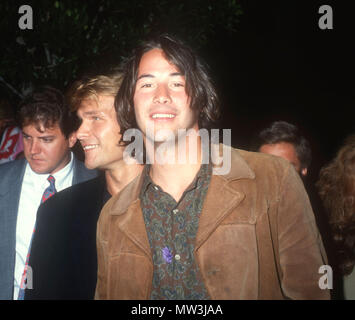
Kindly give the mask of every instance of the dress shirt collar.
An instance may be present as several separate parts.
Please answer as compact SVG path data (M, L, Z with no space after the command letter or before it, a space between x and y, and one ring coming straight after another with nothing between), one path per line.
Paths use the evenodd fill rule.
M55 186L57 191L59 191L63 189L64 185L64 183L71 173L73 169L73 155L71 151L70 153L70 160L68 164L63 168L52 175L55 179ZM38 185L42 189L47 187L49 182L48 182L47 178L48 178L50 174L46 173L47 174L39 174L33 171L30 166L28 162L26 170L29 176L31 181L36 181L35 185Z

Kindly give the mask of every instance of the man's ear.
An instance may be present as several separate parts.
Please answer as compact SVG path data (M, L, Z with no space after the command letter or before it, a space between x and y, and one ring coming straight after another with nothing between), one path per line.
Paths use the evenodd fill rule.
M69 147L72 148L75 144L77 140L76 132L74 132L70 134L69 137Z

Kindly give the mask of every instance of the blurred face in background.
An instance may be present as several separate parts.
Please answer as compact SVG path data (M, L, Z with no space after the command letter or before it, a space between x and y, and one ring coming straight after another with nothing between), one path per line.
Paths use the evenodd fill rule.
M301 164L296 152L295 148L292 143L284 142L279 142L281 143L269 144L265 144L260 147L259 152L264 153L271 154L277 156L278 156L287 160L293 165L298 173L302 176L306 176L307 174L307 168L305 168L301 169Z

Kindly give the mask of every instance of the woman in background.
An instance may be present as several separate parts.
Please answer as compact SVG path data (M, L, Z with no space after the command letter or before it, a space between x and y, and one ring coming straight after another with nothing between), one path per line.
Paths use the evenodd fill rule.
M345 144L341 147L336 156L332 161L321 169L319 181L317 183L318 190L324 206L327 212L334 242L338 264L336 267L343 276L344 298L347 300L355 300L355 273L354 269L355 261L355 135L352 135L345 140Z

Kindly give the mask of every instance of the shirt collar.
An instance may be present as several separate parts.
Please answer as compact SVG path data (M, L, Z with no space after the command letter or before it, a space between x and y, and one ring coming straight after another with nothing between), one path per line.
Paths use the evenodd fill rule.
M142 172L143 181L141 190L141 194L144 194L146 191L149 185L153 183L153 181L151 179L149 174L151 165L147 164L149 165L145 165Z
M52 175L55 179L55 183L56 189L60 189L60 187L67 177L69 176L73 169L73 155L71 151L70 153L70 160L68 164L60 170L53 174ZM48 182L47 180L50 174L46 173L47 174L39 174L33 171L30 166L28 162L27 161L27 166L26 171L27 171L29 175L31 180L38 182L34 185L39 185L43 188L44 186L44 188L48 186Z
M222 179L226 184L232 181L243 179L255 179L255 174L250 165L254 163L256 159L262 158L254 155L254 153L232 148L231 146L226 146L230 151L230 161L231 169L227 174L220 175L212 171L213 178L217 180ZM126 213L131 204L133 206L140 200L144 177L143 172L138 176L125 188L119 193L113 196L109 211L109 215L120 215ZM221 152L225 145L219 144L220 150ZM212 163L212 168L217 167Z
M212 172L212 166L209 164L202 164L193 181L188 187L185 191L189 191L195 188L200 187L203 182L204 181L205 181ZM152 180L149 174L151 165L145 165L145 166L142 173L143 179L143 181L141 191L141 195L145 194L149 186L151 185L155 186L155 184Z
M57 184L61 184L70 174L73 169L73 155L71 151L70 154L70 160L68 164L65 167L51 175L54 177Z

